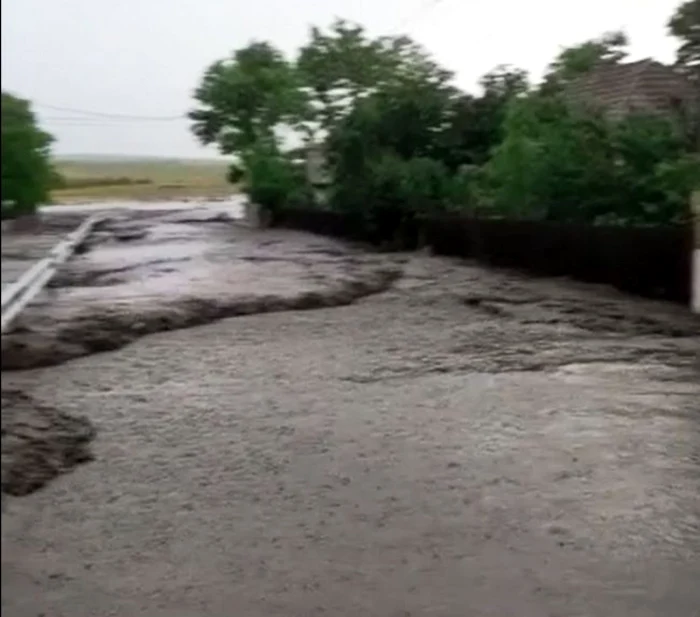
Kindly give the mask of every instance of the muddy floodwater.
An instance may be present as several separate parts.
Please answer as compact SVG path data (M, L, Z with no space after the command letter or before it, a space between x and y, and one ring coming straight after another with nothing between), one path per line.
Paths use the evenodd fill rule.
M3 488L11 481L17 490L3 503L2 614L8 617L190 617L319 615L397 617L695 617L700 601L700 321L682 307L632 298L606 288L520 275L424 254L375 254L325 238L283 230L255 231L233 223L227 211L187 208L180 211L123 211L114 214L3 341ZM54 461L39 491L25 468L31 461ZM6 421L11 431L24 431L6 457Z

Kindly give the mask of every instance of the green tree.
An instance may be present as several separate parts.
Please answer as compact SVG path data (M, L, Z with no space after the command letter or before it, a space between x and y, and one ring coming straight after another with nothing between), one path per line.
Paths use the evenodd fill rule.
M618 193L623 196L613 215L629 222L660 223L676 222L688 216L688 206L692 189L700 184L700 160L696 157L686 155L686 140L681 129L670 120L658 115L632 115L612 127L611 138L615 148L617 164L615 169Z
M495 99L507 101L528 91L529 87L528 75L527 72L521 69L507 65L499 65L481 78L480 84L484 91L484 96Z
M483 166L488 160L492 151L503 139L502 128L509 102L514 98L524 95L529 89L528 75L525 71L509 66L498 66L492 71L483 76L480 82L483 92L479 97L462 93L452 98L447 120L438 136L438 143L435 156L454 172L465 166Z
M599 64L617 64L627 57L627 49L629 42L627 35L621 31L615 31L604 34L600 37L562 50L549 66L541 89L546 93L552 93L560 90L572 81L589 71Z
M286 207L309 205L310 200L303 167L296 166L290 158L279 151L274 142L267 140L261 140L247 151L243 161L244 169L243 177L248 195L252 202L266 209L273 217Z
M569 108L561 98L532 95L511 105L504 128L506 136L487 166L487 177L492 214L560 221L662 224L676 221L685 217L694 175L700 172L693 160L685 155L683 138L671 121L660 116L631 115L620 122L607 121L601 114Z
M302 103L294 70L280 52L266 42L255 42L242 49L235 51L229 59L217 61L207 69L194 95L199 107L188 114L193 123L191 130L204 145L217 144L223 154L242 154L263 140L276 140L276 129L284 123L288 123L298 113Z
M357 100L349 112L332 127L328 139L328 154L335 171L342 175L350 172L354 174L363 172L368 161L377 160L388 154L404 160L419 158L433 158L439 160L444 150L442 135L451 121L458 92L443 80L439 67L434 67L419 54L405 60L404 73L394 79L388 79L373 92ZM409 62L416 60L416 67L410 68Z
M696 99L690 108L685 113L685 120L689 126L690 149L700 154L700 0L688 0L679 6L667 25L671 35L679 39L680 45L677 51L676 65L689 79L694 86Z
M415 243L416 239L408 240L416 216L442 209L451 193L452 182L448 168L440 159L442 153L441 134L450 118L453 91L448 88L436 88L418 71L405 73L400 80L387 82L380 89L358 101L349 113L331 130L328 141L328 150L334 182L331 198L332 207L355 216L370 238L379 241L396 241L399 245Z
M361 27L337 20L327 32L312 30L311 42L300 52L298 66L302 81L307 85L315 141L324 138L333 184L330 199L331 207L356 215L367 232L385 240L392 237L419 212L438 207L444 199L449 174L441 161L441 137L450 121L454 102L460 93L451 85L452 74L436 64L422 47L406 36L371 39Z
M475 156L471 162L478 165L486 162L494 148L503 139L503 128L509 106L514 99L524 96L530 90L529 77L527 72L516 67L502 65L483 76L480 82L483 89L483 95L475 100L472 115L474 128L478 127L480 134L476 140L472 139L466 142L473 149Z
M312 135L316 129L329 130L356 100L370 91L384 78L391 67L379 41L368 38L362 26L338 19L325 31L317 27L311 27L310 40L300 51L297 61L297 66L307 97L306 115L301 119L307 122L306 129Z
M2 138L1 143L2 189L1 193L3 202L10 202L14 204L8 212L3 207L3 216L7 215L11 216L21 213L32 213L38 205L47 201L54 176L50 160L50 146L53 141L52 136L40 129L28 101L4 92L2 92L1 123Z
M680 40L680 46L677 53L677 64L694 80L700 85L700 0L688 0L680 5L668 23L668 28L671 34Z
M473 192L470 185L476 175L472 166L483 164L488 158L490 150L501 141L501 125L510 100L526 93L529 86L526 72L510 67L499 67L482 78L483 94L479 97L464 95L451 86L449 73L440 67L420 48L407 39L383 40L382 44L394 62L394 70L375 86L374 90L357 99L348 114L331 129L328 141L328 151L335 182L331 204L347 212L363 212L367 227L381 229L384 236L410 222L418 214L442 210L456 201L463 207L469 205Z
M363 27L343 20L336 20L327 31L314 27L308 44L301 49L297 62L297 67L307 95L305 125L308 135L330 131L361 99L387 88L395 88L402 83L431 83L435 90L448 89L452 74L435 64L422 47L406 36L371 38L367 35Z
M700 176L697 160L687 155L672 123L661 117L632 116L616 122L599 113L566 105L565 86L600 63L620 63L626 56L627 38L618 31L561 51L552 63L542 87L531 89L526 72L509 66L499 66L481 79L482 93L476 96L460 92L452 85L452 75L437 64L423 48L407 37L370 37L362 27L338 19L327 29L312 28L309 41L292 64L267 43L254 43L209 68L196 93L199 108L191 113L195 132L204 143L217 143L223 152L238 155L228 177L242 181L252 199L274 213L292 205L312 203L303 163L307 149L285 155L277 136L280 126L302 128L308 143L324 149L332 182L326 205L349 214L376 241L408 236L417 216L449 208L478 206L482 214L577 222L667 223L684 217L690 189ZM678 9L684 17L672 29L679 36L692 40L688 5L697 6L697 0Z

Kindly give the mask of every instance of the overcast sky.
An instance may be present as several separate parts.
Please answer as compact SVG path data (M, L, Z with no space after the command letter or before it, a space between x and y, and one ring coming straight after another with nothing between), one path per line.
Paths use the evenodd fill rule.
M439 62L456 73L458 85L472 90L481 75L500 63L515 64L538 76L562 46L567 46L615 29L624 29L631 38L632 58L651 57L671 62L676 43L666 36L665 25L680 0L585 0L579 3L562 0L337 0L59 0L2 0L2 89L33 100L44 126L58 138L54 151L64 154L84 153L205 157L217 154L199 146L190 135L184 113L192 106L191 94L206 66L253 39L268 40L291 55L306 39L309 25L328 25L336 16L364 24L373 35L406 32L428 48ZM173 120L120 122L97 117L87 120L79 114L53 109L47 106L139 116L177 117Z

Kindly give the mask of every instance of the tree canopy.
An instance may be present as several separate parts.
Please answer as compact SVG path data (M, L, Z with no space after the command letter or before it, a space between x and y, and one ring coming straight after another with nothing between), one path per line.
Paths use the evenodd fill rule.
M1 123L2 137L1 141L2 197L3 202L12 202L14 205L9 213L3 207L3 215L33 212L38 205L48 200L53 175L50 160L50 146L53 140L52 136L39 128L29 102L3 91L2 96Z
M280 52L266 42L254 42L246 47L235 51L230 58L213 63L206 71L193 96L200 106L188 114L193 123L193 132L204 145L217 144L222 154L240 154L262 140L274 139L274 129L282 122L289 119L299 112L301 100L297 87L296 74Z
M545 77L544 88L556 89L562 87L601 64L615 64L624 60L627 55L627 47L629 43L627 35L621 31L615 31L604 34L600 37L563 49L549 66Z
M668 28L671 34L680 40L680 46L677 53L677 64L694 80L700 85L700 0L688 0L680 5L668 23Z
M203 143L217 143L222 152L237 156L241 164L231 176L242 180L255 200L273 210L313 200L298 154L285 153L280 128L299 132L306 144L324 152L330 185L325 199L315 205L352 213L370 229L396 229L417 215L448 209L475 208L483 215L566 221L658 224L680 220L686 215L688 194L700 175L698 164L668 118L635 114L615 120L600 112L570 108L563 93L569 83L601 64L616 64L626 60L628 41L624 32L612 32L563 50L553 59L541 84L533 85L525 71L514 66L498 66L481 78L479 94L460 91L453 82L453 76L414 41L405 36L371 37L362 26L338 19L327 28L311 27L308 41L291 60L267 43L255 42L208 68L194 96L199 106L190 115L195 133ZM689 71L696 63L698 0L682 4L668 27L683 41L678 59Z

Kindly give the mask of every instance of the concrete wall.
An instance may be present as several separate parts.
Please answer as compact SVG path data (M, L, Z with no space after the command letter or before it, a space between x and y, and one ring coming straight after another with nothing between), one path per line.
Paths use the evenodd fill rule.
M247 200L244 207L244 213L243 220L245 224L251 227L258 228L260 225L260 211L259 206Z
M244 215L242 219L243 224L250 227L260 229L264 229L269 227L271 223L271 218L270 213L258 205L248 201L245 203L244 210Z

